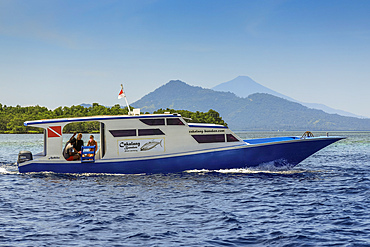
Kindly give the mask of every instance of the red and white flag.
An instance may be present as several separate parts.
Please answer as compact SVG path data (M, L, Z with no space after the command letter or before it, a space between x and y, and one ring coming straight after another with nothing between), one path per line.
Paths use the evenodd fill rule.
M57 137L62 137L62 130L61 126L49 126L47 129L47 131L48 135L47 133L48 138Z
M121 89L119 93L118 98L119 99L125 98L126 103L128 110L129 115L131 115L131 112L130 107L128 103L127 99L124 92L123 84L121 84Z
M123 85L121 83L121 89L118 96L118 99L124 98L125 96L123 89Z

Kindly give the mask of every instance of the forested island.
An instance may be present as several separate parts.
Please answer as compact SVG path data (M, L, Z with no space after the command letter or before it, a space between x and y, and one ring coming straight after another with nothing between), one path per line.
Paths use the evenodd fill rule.
M0 104L0 133L4 134L35 133L42 133L43 129L39 128L24 126L25 121L45 119L80 117L103 115L128 115L128 107L122 108L118 103L112 107L108 107L94 103L89 107L85 107L80 105L68 107L67 106L61 107L51 110L46 107L38 106L39 105L23 107L19 105L15 106L8 106ZM226 125L219 113L211 109L207 112L193 112L185 110L177 110L166 108L168 109L158 109L152 113L165 113L163 112L178 113L182 115L187 122L210 123ZM80 132L85 133L90 133L99 132L99 122L78 122L66 125L63 130L64 133Z

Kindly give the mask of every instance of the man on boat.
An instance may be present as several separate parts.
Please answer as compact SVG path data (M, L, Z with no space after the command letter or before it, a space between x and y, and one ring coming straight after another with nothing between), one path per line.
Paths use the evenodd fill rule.
M73 137L72 137L66 147L63 154L67 161L79 160L80 159L80 155L79 155L77 150L74 147L74 146L76 143L76 139Z
M82 135L80 132L77 136L77 139L74 145L73 146L77 151L78 152L80 153L81 151L81 147L85 145L84 144L82 139Z

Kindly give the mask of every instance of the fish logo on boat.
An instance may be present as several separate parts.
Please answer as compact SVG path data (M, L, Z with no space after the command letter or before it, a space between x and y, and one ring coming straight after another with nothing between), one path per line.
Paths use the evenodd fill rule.
M162 148L162 142L163 140L158 141L160 142L156 141L153 140L153 141L148 142L143 145L140 149L140 151L146 151L150 150L154 148L158 145L160 145Z

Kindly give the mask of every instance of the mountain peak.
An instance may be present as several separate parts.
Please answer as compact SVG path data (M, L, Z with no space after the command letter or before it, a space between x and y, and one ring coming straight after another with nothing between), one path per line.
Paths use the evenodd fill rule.
M239 76L234 79L230 81L222 83L212 88L213 90L218 91L226 91L234 93L238 96L244 98L245 98L252 94L257 93L265 93L269 94L286 99L291 101L295 101L295 100L270 89L254 81L254 80L247 76Z
M184 82L180 80L172 80L167 83L163 85L157 89L155 90L163 91L161 90L179 91L184 90L186 88L192 87L191 86Z
M227 82L222 83L212 88L213 90L218 91L231 92L235 94L240 97L245 98L252 94L259 93L266 93L272 95L294 102L299 103L309 108L322 110L328 113L333 114L338 114L344 116L357 117L362 118L364 117L347 112L331 108L321 104L317 104L300 102L292 98L277 92L266 87L256 82L248 76L238 76L232 80Z
M230 81L240 81L245 82L243 83L250 81L248 82L252 82L256 83L253 79L248 76L238 76L232 80Z
M167 84L168 85L170 84L177 85L175 84L179 85L177 84L184 85L188 85L186 83L180 80L170 80Z

